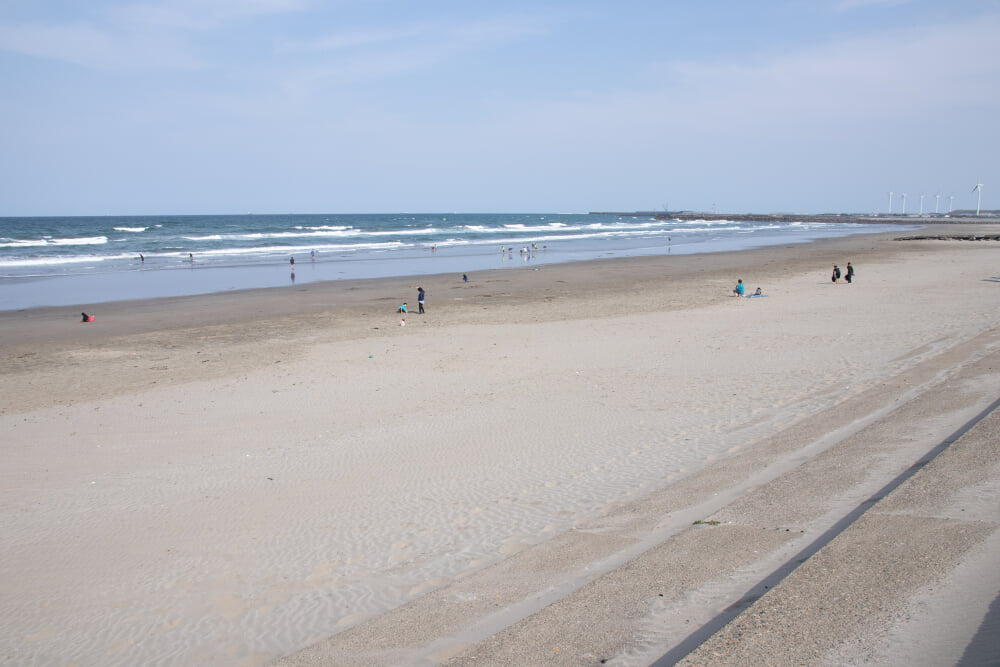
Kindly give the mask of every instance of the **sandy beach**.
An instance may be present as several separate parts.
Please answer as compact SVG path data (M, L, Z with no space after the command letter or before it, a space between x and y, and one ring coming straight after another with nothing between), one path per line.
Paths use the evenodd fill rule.
M1000 411L1000 242L893 239L910 233L857 236L732 253L631 258L461 275L323 283L224 294L0 313L0 447L3 452L0 566L0 654L3 663L23 665L573 665L732 664L953 664L997 646L978 635L1000 591ZM863 511L765 589L763 582L862 505ZM887 493L881 491L943 442L949 446ZM927 231L997 233L996 225L942 225ZM855 265L856 282L831 284L831 268ZM414 314L418 284L427 290L427 314ZM737 279L765 298L732 297Z

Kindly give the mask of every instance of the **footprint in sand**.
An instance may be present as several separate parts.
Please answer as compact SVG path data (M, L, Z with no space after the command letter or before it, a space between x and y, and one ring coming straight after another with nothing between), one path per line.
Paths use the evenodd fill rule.
M226 618L233 619L237 618L247 610L255 606L256 602L233 594L224 594L215 596L211 600L212 607L218 614Z
M182 622L179 618L175 620L171 621L163 624L153 630L153 634L158 635L162 635L174 630L182 624Z
M504 554L512 554L517 553L526 549L529 545L521 543L517 543L513 544L510 544L500 547L499 551Z
M315 584L319 582L323 582L331 578L336 568L340 566L340 562L326 562L315 565L311 574L307 577L306 582L311 585Z
M449 583L450 579L442 577L438 577L427 581L413 587L407 592L411 596L417 596L427 591Z
M131 639L118 642L108 647L108 653L117 653L129 648L134 645L135 645L136 641Z
M337 623L337 626L342 627L353 625L367 618L367 615L363 614L353 614L340 618Z

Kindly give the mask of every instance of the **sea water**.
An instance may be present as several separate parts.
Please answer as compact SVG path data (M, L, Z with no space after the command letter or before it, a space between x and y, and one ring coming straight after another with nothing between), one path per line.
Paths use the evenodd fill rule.
M459 274L592 259L673 253L682 254L736 250L858 233L881 232L900 227L849 223L769 222L657 219L653 217L582 214L452 214L358 214L54 217L0 218L0 310L69 305L197 294L335 280L449 273Z

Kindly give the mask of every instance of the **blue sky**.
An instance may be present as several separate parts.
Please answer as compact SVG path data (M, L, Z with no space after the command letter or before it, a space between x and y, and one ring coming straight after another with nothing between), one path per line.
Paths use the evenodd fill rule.
M974 185L983 182L983 208L1000 208L1000 0L948 0L584 1L216 0L116 1L0 0L0 215L40 215L328 212L572 212L663 209L738 212L885 212L891 189L897 213L907 192L907 212L934 210L936 193L941 207L975 208Z

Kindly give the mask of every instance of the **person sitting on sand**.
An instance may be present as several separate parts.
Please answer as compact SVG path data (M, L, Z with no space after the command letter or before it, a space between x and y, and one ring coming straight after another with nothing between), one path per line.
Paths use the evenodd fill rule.
M397 310L397 312L403 313L407 313L407 304L404 302Z
M756 296L762 296L762 290L759 286L756 290L755 295Z
M741 279L739 279L735 289L733 290L733 294L739 297L743 296L745 293L745 287Z

